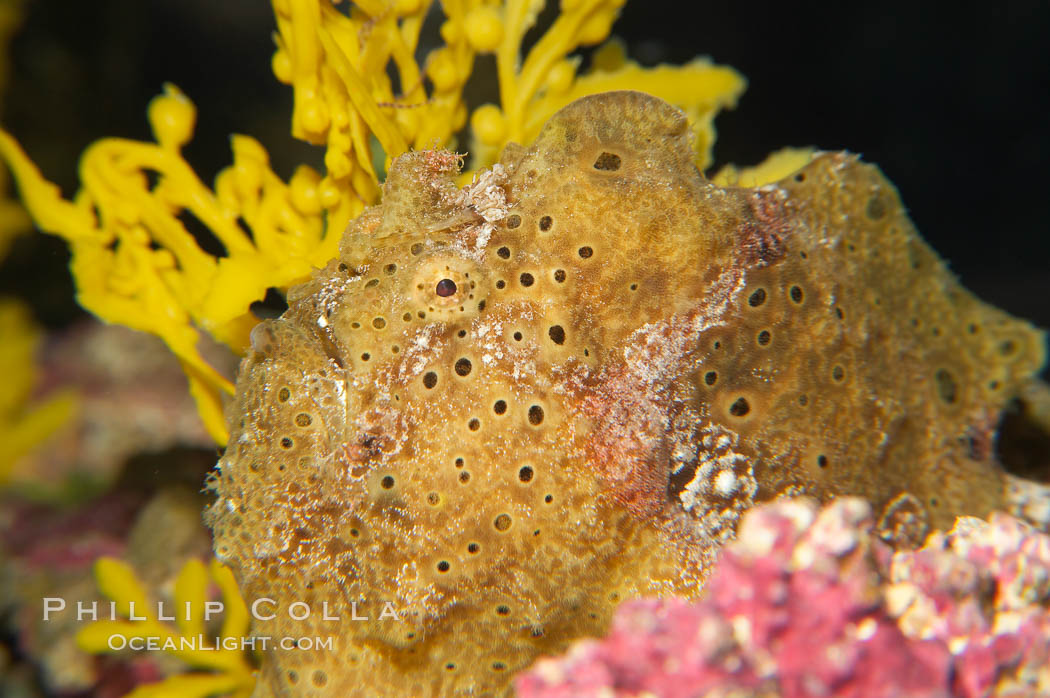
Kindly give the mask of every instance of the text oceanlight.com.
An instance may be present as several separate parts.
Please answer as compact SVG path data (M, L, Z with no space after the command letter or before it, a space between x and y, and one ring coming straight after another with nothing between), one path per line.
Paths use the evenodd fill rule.
M207 637L200 635L190 637L131 636L117 633L109 635L107 642L109 649L115 651L127 649L139 651L264 651L274 648L285 650L320 650L335 651L334 636L320 637L294 637L288 636L276 638L269 636L235 637Z

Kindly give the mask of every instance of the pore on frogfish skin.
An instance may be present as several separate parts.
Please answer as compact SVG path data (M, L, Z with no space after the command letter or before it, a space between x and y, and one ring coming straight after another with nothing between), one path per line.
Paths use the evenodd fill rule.
M960 513L982 516L996 508L1048 519L1045 491L1003 473L992 447L1000 414L1011 398L1046 388L1032 378L1044 361L1044 335L966 292L916 233L891 185L875 168L846 153L822 153L788 179L755 189L713 186L696 171L683 113L641 92L614 92L579 99L555 115L530 147L508 146L500 162L462 190L454 185L460 158L446 151L411 152L393 162L381 201L349 225L338 258L290 293L287 313L256 328L228 415L232 440L211 481L217 497L208 514L218 557L232 567L248 603L272 598L274 617L256 621L255 633L270 636L335 636L334 648L268 649L255 695L507 696L513 673L582 636L602 634L621 599L646 595L694 597L742 512L760 500L805 494L824 500L843 494L864 496L879 513L881 534L899 544L913 544ZM308 604L310 617L295 620L286 611L294 601Z

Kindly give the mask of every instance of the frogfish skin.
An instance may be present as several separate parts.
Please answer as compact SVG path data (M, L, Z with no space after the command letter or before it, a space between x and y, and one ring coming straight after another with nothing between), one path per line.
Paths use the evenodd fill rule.
M1004 509L1040 522L1050 519L1050 499L1038 486L1008 475L995 460L995 429L1005 405L1026 390L1046 390L1034 377L1046 358L1044 334L966 292L916 233L891 185L875 167L845 153L822 153L787 179L757 188L718 187L696 171L685 115L666 103L639 92L614 92L583 98L557 112L530 147L508 146L500 162L461 189L454 184L460 157L441 150L408 153L392 163L381 201L348 226L337 259L289 293L289 311L256 327L228 413L231 441L210 482L217 498L207 513L218 557L232 568L249 605L263 599L254 633L268 637L333 637L333 646L267 649L255 696L507 696L514 673L582 636L602 635L618 602L638 596L697 596L718 552L744 511L760 501L789 496L861 495L874 505L882 536L898 545L915 545L930 529L950 527L955 516Z

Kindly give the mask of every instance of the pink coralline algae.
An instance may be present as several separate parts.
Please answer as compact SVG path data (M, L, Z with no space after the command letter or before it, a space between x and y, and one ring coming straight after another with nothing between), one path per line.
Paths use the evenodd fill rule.
M519 698L570 698L738 696L1042 696L1050 695L1050 537L1007 515L993 514L988 522L962 517L948 534L934 533L919 550L895 552L875 535L870 507L858 499L840 499L822 509L808 500L786 500L754 509L742 522L738 539L724 550L699 603L673 599L631 601L621 606L606 639L581 641L562 658L542 660L515 682Z

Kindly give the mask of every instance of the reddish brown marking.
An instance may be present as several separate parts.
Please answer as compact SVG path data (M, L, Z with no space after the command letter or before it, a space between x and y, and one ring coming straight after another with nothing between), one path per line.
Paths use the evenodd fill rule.
M364 476L370 468L366 464L380 453L380 449L376 437L369 435L362 435L353 442L344 442L337 453L337 461L346 468L352 478L357 479Z
M385 108L410 109L419 108L433 104L434 100L433 99L429 99L423 102L408 104L403 104L392 102L377 102L376 105Z
M773 263L785 256L784 241L791 231L791 225L781 199L780 192L776 190L758 190L753 193L751 203L754 220L746 223L740 229L742 251L744 263L749 266L765 266Z
M584 444L588 463L606 484L608 497L638 518L647 518L657 513L666 503L668 448L663 432L664 415L659 401L647 398L645 389L636 390L632 387L633 379L622 365L614 371L606 374L602 383L582 395L582 411L597 427Z
M463 159L463 155L441 149L443 150L429 150L423 151L424 157L424 163L428 171L434 174L458 173L462 165Z
M670 475L670 456L673 439L682 437L671 428L680 408L670 399L670 386L691 370L690 361L702 331L716 324L740 283L742 269L726 269L709 288L703 300L691 311L642 328L631 339L625 350L624 361L611 364L594 377L569 386L581 415L595 427L585 446L589 465L606 483L611 498L636 516L651 517L667 506L667 494Z
M992 459L993 455L997 424L990 414L985 413L972 422L967 431L967 436L969 443L969 456L974 460L982 462L988 462Z

